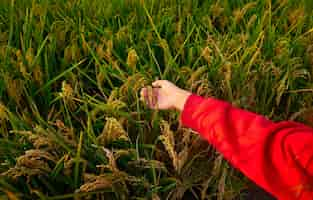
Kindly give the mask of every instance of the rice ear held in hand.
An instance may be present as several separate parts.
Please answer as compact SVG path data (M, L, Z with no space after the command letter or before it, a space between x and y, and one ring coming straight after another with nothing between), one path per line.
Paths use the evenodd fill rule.
M147 89L147 96L148 102L150 107L157 109L157 102L158 98L157 96L158 90L153 88L156 88L152 86L148 86Z
M141 89L140 94L140 100L144 102L146 106L147 105L150 108L152 108L153 102L156 102L153 100L156 100L155 93L154 95L152 86L146 86L146 87Z
M143 87L140 93L141 95L141 100L145 102L150 108L155 109L163 109L161 110L170 109L176 109L182 111L184 104L188 97L191 93L182 89L178 88L177 86L170 82L166 80L158 80L154 82L153 81L152 86Z

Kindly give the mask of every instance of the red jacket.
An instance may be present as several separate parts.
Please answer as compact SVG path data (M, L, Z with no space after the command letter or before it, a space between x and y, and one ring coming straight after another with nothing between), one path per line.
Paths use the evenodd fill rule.
M187 100L181 115L181 121L182 125L192 128L217 149L234 167L239 169L244 174L273 195L279 199L288 200L303 199L313 200L313 129L302 124L293 122L283 122L275 123L262 116L240 109L232 107L232 105L223 101L212 98L207 99L193 94Z

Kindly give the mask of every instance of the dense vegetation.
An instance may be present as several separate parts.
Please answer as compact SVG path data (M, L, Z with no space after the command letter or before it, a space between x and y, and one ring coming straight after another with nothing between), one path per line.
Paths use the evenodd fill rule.
M179 113L172 111L151 111L139 99L139 89L157 79L168 79L181 87L203 96L214 96L231 102L235 105L264 115L273 120L294 120L313 125L313 17L310 3L297 0L258 0L254 1L242 0L96 0L1 0L0 7L0 199L149 199L230 199L239 198L243 189L251 185L240 173L230 167L227 162L194 132L179 125Z

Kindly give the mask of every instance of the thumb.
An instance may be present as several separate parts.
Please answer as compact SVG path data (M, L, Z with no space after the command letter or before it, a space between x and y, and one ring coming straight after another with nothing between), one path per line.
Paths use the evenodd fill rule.
M152 86L160 88L164 87L166 83L166 80L156 80L158 81L154 81L152 84Z

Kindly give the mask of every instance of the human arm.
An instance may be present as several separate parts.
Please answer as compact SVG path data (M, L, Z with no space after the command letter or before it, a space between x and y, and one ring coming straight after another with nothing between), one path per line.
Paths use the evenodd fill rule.
M211 144L235 167L252 180L279 199L312 199L313 193L313 129L298 123L292 122L283 122L275 123L260 115L237 108L226 102L213 98L204 98L190 93L186 93L184 98L177 98L178 101L185 98L185 101L178 103L184 107L172 105L168 108L174 107L178 108L182 111L180 120L183 125L193 129L198 132L201 136ZM163 91L158 91L160 97ZM171 104L175 103L172 97ZM168 94L176 94L173 91Z
M205 99L196 95L191 95L187 100L181 115L181 120L182 124L195 130L206 140L216 148L234 167L238 169L249 178L279 199L312 199L313 193L313 129L298 123L288 121L275 123L260 115L237 108L226 102L212 98Z

